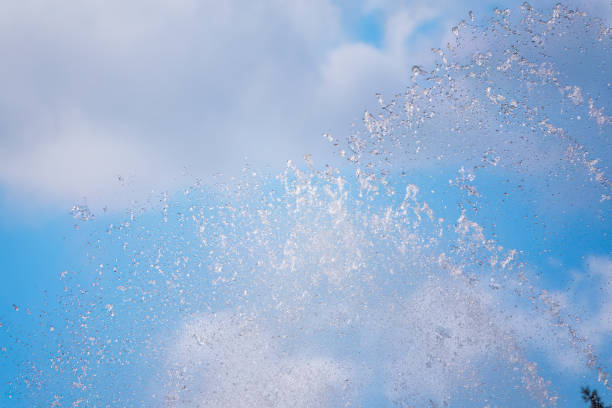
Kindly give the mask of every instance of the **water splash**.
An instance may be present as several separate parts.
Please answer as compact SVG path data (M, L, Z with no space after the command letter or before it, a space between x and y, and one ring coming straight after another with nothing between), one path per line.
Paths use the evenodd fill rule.
M454 43L433 51L439 59L431 70L414 65L409 88L386 103L380 95L380 112L364 112L363 127L346 138L324 135L347 163L320 167L309 154L304 167L291 163L276 177L261 176L246 167L242 178L206 186L197 183L180 194L162 194L160 201L129 210L128 215L100 230L104 217L94 217L86 206L75 206L72 213L78 222L97 223L89 233L87 273L62 272L63 291L38 316L39 332L22 333L17 326L4 329L3 353L31 352L6 392L10 400L54 406L211 406L218 407L397 406L557 406L556 389L539 366L543 364L581 364L595 371L606 386L608 375L571 304L538 280L538 260L552 251L551 236L571 233L558 227L569 210L596 217L601 227L586 230L599 239L599 230L609 233L611 185L606 166L612 156L609 141L610 86L607 82L611 31L600 22L560 5L543 14L525 3L516 17L513 10L498 10L483 24L473 14L452 29Z

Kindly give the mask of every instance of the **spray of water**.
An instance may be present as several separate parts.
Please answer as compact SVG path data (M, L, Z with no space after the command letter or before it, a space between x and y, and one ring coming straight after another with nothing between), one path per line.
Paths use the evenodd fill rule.
M243 176L228 182L195 185L129 210L126 217L100 230L104 217L93 220L88 208L76 206L72 212L80 224L89 226L87 274L62 273L64 288L39 317L40 331L21 334L17 327L3 332L9 352L22 349L33 355L19 364L19 375L10 384L7 393L13 401L51 406L302 407L377 406L557 406L556 388L539 368L542 362L551 366L584 366L598 373L601 383L608 385L607 369L582 331L584 320L565 298L545 289L537 261L555 246L553 240L573 231L559 227L568 212L593 217L592 234L609 233L611 185L605 161L611 159L609 69L612 31L597 20L561 6L539 13L526 3L518 10L498 10L485 22L472 15L451 29L456 39L444 49L431 50L438 55L435 67L413 66L407 91L381 102L379 112L364 112L363 125L354 127L348 137L325 135L340 157L338 166L320 166L308 155L303 165L288 163L283 173L271 178L245 166Z

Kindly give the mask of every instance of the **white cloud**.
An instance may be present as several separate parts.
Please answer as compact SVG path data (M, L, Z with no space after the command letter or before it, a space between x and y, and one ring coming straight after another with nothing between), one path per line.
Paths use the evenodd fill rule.
M581 327L587 338L588 342L598 347L610 342L612 339L612 259L608 257L598 257L592 256L587 258L586 264L588 269L589 279L587 283L590 289L588 292L592 297L599 292L600 302L596 310L591 310L583 320ZM577 298L585 297L580 293L576 293Z
M160 159L155 157L159 152L149 150L146 145L142 145L125 136L125 131L121 129L106 129L88 121L77 114L67 114L57 118L51 123L42 123L27 130L26 138L39 139L10 151L0 151L0 180L7 186L18 188L22 186L37 186L33 196L39 199L61 199L65 197L80 197L84 195L96 198L110 194L114 188L120 187L123 183L118 179L129 177L135 166L151 177L164 178L164 167L154 165ZM143 191L133 192L132 197L140 195ZM34 133L43 133L45 137L37 137Z
M551 363L564 370L577 374L585 375L588 371L589 358L597 356L599 360L594 363L599 364L606 361L608 345L612 339L612 261L609 257L589 256L586 261L584 270L576 270L572 272L571 285L561 291L541 291L540 296L551 313L518 313L511 316L507 321L508 326L523 333L523 337L531 342L531 346L545 353ZM564 324L555 321L557 315L562 319ZM559 326L552 331L551 326ZM548 336L541 336L544 331Z
M168 387L165 397L172 406L201 406L221 408L258 407L289 407L342 406L350 401L352 390L348 381L351 376L348 368L329 358L317 356L289 355L282 348L283 344L278 338L267 333L260 320L244 314L224 312L200 316L190 321L182 328L177 343L168 357Z
M322 161L330 159L331 153L319 134L329 130L342 134L364 109L375 104L375 92L382 92L387 96L404 90L412 65L432 62L431 47L443 45L450 35L449 25L466 17L470 2L434 1L425 6L417 2L382 1L351 3L327 0L282 2L278 0L263 2L179 0L82 2L27 0L0 4L0 51L4 57L0 72L0 151L11 159L0 167L3 188L28 195L35 194L68 205L85 194L100 205L113 200L113 192L117 192L116 171L135 175L136 191L165 188L187 167L199 177L217 171L236 172L248 155L250 163L281 165L288 158L296 159L311 152ZM350 9L364 15L378 9L382 14L384 38L380 49L350 38L342 16ZM88 168L86 178L67 171L68 163ZM66 112L77 112L78 123L66 124ZM113 150L116 158L109 164L101 159ZM430 32L418 34L428 23L437 29ZM89 130L73 133L85 121ZM93 157L98 145L107 152Z
M250 162L282 165L286 158L299 158L305 153L317 153L324 159L330 156L320 134L331 129L343 130L372 101L376 92L400 92L407 76L406 57L400 50L378 49L347 41L339 8L327 0L289 2L271 1L262 3L181 1L91 2L84 3L28 1L0 5L0 49L6 62L0 69L2 133L0 148L8 160L1 168L4 187L68 203L86 195L99 204L114 200L111 193L117 189L116 172L134 174L140 191L163 188L187 166L198 175L221 171L235 171L247 155ZM77 112L78 122L69 125L65 112ZM67 168L86 167L86 174L71 172ZM109 156L111 150L116 151L109 164L100 158ZM75 132L86 121L88 129ZM107 149L96 155L95 148Z
M303 112L313 101L312 90L317 81L317 64L341 38L338 11L328 1L247 3L235 1L216 3L185 1L72 3L64 0L51 5L35 0L19 4L4 4L1 8L0 48L7 62L0 70L0 82L4 90L0 99L0 114L4 117L0 149L14 160L3 166L2 179L12 179L11 188L20 188L27 192L46 191L69 202L93 191L108 191L116 188L114 171L119 169L136 174L141 183L151 188L160 188L157 168L176 177L188 165L197 173L231 169L239 166L246 155L259 162L268 162L279 155L303 154L308 136L319 137L318 125L301 126L310 120ZM122 165L106 167L99 161L90 161L90 148L114 145ZM89 161L89 177L64 179L62 166L53 167L52 163L69 162L79 165L79 160ZM66 125L65 112L74 112L101 131L59 134L80 125ZM39 164L40 154L31 153L32 148L36 151L52 150L54 161ZM45 176L49 170L60 179Z
M350 297L351 311L345 315L346 300L335 303L322 300L301 305L308 312L299 319L286 319L265 308L240 308L190 318L179 330L166 357L164 396L172 406L252 407L257 406L290 407L359 405L373 390L396 404L425 405L432 401L438 404L452 403L478 395L483 386L495 393L497 401L541 401L546 407L554 399L535 364L526 359L525 349L535 345L550 353L565 353L571 348L562 335L555 342L545 342L543 331L556 336L551 329L554 325L534 310L519 308L509 313L499 304L500 298L481 288L465 287L462 281L441 277L419 285L404 298L388 297L377 292L377 302L360 299L358 288ZM338 314L349 318L348 322L325 317ZM331 344L341 340L341 351ZM346 331L353 332L355 337L345 335ZM357 303L368 304L363 309Z

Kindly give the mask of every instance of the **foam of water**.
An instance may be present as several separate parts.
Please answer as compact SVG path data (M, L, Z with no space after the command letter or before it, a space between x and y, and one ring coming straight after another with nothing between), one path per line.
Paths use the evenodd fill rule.
M452 29L457 41L440 51L434 68L414 66L407 91L385 102L380 96L380 112L364 112L363 125L346 137L325 135L344 161L336 166L320 166L308 155L304 166L288 163L285 172L275 177L261 176L247 167L242 178L226 183L190 186L181 194L163 196L102 231L94 227L87 255L96 272L84 277L62 274L66 287L40 321L46 337L57 336L22 367L9 392L17 400L60 405L260 407L369 406L557 406L557 393L535 360L568 366L589 366L606 385L609 377L595 350L580 331L581 322L562 297L544 290L530 262L547 248L546 239L562 213L576 208L595 217L609 230L611 184L605 169L609 158L610 85L607 81L611 31L598 21L561 6L541 14L525 3L520 10L498 10L483 24L469 18ZM81 223L103 222L83 206L72 210Z

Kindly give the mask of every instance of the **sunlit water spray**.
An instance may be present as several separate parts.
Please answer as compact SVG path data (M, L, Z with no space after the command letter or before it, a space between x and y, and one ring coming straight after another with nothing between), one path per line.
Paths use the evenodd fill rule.
M347 136L325 135L344 162L335 166L321 166L309 155L303 164L288 163L283 173L271 178L248 167L232 182L189 185L181 194L167 195L130 209L126 218L101 227L108 217L94 217L86 207L75 206L73 213L83 229L89 231L87 253L91 268L84 273L62 272L63 291L47 300L47 309L26 319L39 319L39 331L21 332L17 321L3 331L3 356L33 354L23 362L5 395L19 406L34 401L43 406L193 406L220 407L459 406L557 406L557 389L540 367L587 367L607 386L607 368L583 332L584 318L568 299L545 289L540 260L563 250L553 246L574 231L561 225L573 215L590 225L580 230L601 241L608 239L611 187L606 168L612 156L609 71L611 31L598 21L563 7L539 14L525 3L520 10L498 10L484 23L470 14L452 30L456 39L438 54L434 67L413 66L407 91L392 97L380 97L380 112L365 112L362 123Z

